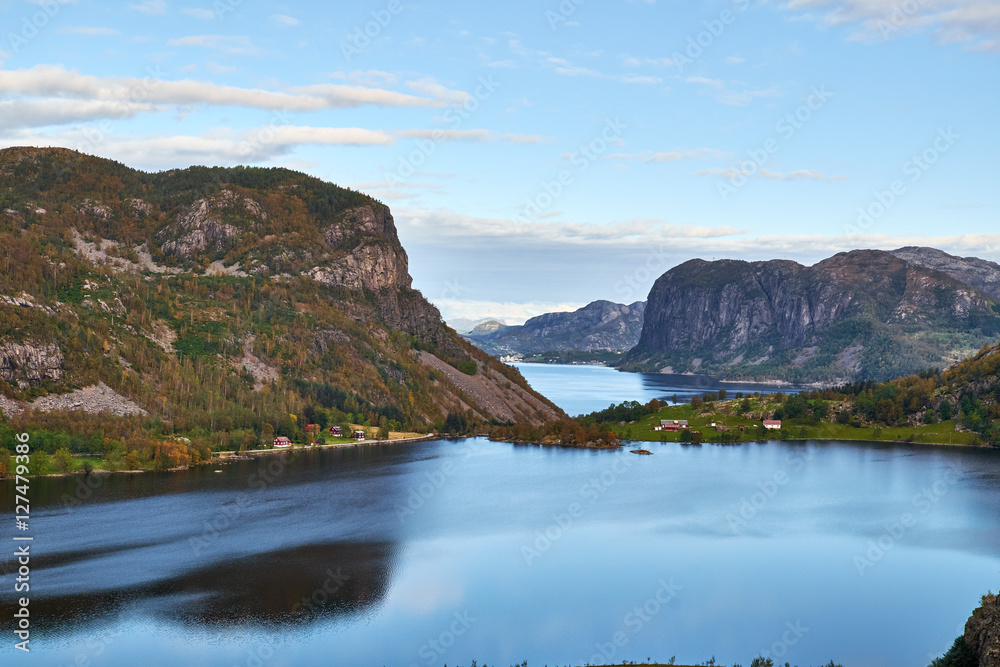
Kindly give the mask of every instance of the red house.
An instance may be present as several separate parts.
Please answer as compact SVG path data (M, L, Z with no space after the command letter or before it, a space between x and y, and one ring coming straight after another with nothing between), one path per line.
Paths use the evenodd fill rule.
M337 436L341 436L342 434L342 430L340 426L333 426L328 429L328 432L332 435Z
M273 447L278 448L287 448L291 446L289 438L282 436L274 439L273 442Z
M306 434L313 434L318 435L321 431L321 427L317 424L308 424L306 427Z
M366 435L365 431L361 430L358 430L354 431L353 436L356 440L362 441L366 439Z

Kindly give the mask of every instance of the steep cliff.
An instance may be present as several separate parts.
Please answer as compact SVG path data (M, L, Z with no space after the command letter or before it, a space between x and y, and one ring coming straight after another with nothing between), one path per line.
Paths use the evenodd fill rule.
M589 352L601 350L624 351L631 349L638 341L642 329L645 303L639 302L627 305L603 301L597 301L573 312L548 313L528 320L523 326L494 327L489 330L476 329L467 335L468 339L481 348L493 354L531 354L569 350L577 350Z
M862 250L839 254L810 267L784 260L761 262L692 260L670 270L656 281L649 295L642 332L637 346L627 355L621 367L630 370L722 373L732 377L809 381L822 380L888 379L930 366L946 365L973 352L1000 333L1000 306L994 297L947 275L881 251Z
M451 411L464 411L481 420L541 422L561 415L561 411L528 387L521 375L462 340L443 323L437 309L412 288L408 262L389 209L372 198L287 169L198 168L146 174L119 164L62 149L14 148L0 152L0 393L24 406L39 395L107 385L157 420L167 420L179 429L260 429L266 421L293 430L299 416L321 408L359 421L390 422L400 427L421 428L442 420ZM436 366L475 368L484 378L473 398Z
M982 606L975 610L965 625L964 639L967 646L972 649L978 659L978 667L1000 667L1000 604L996 595L991 594L982 597Z

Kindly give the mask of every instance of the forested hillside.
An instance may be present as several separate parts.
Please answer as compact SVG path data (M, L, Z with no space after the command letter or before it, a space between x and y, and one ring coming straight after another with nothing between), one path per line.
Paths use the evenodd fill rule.
M468 428L487 423L541 423L562 413L527 386L520 374L463 341L443 323L437 310L412 288L406 258L387 207L364 195L285 169L201 168L151 174L63 149L14 148L0 151L0 406L10 428L36 430L40 446L100 453L118 446L148 457L172 450L175 461L205 454L205 448L257 443L273 434L301 437L306 423L357 423L417 432L443 426L447 415L461 415ZM177 446L177 434L190 438L191 447Z

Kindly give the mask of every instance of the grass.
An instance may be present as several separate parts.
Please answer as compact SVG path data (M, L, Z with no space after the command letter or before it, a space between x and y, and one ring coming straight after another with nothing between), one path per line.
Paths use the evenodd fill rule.
M666 407L638 422L622 426L613 426L615 432L623 439L654 442L680 442L680 432L653 431L661 419L688 420L691 430L701 431L705 442L718 441L718 430L710 425L714 422L733 432L743 426L746 430L740 433L740 443L760 440L759 428L761 421L739 415L735 407L739 401L721 401L714 404L714 410L710 411L687 404ZM841 440L894 442L911 442L929 444L971 445L975 434L955 431L956 421L951 420L932 425L889 427L864 426L858 427L827 421L816 423L809 419L783 420L782 429L786 435L785 439ZM767 439L779 439L781 432L768 432ZM755 400L752 407L756 410L764 407Z

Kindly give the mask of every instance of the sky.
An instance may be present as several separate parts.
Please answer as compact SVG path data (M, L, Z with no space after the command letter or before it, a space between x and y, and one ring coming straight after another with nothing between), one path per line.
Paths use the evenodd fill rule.
M1000 104L1000 1L972 0L509 0L500 4L451 1L272 2L263 0L0 0L0 146L64 146L152 171L198 164L284 166L368 193L391 207L416 286L449 318L501 317L513 323L544 312L574 309L601 298L625 304L645 299L655 278L691 258L790 259L809 264L846 249L930 245L956 254L1000 260L1000 186L997 182Z

